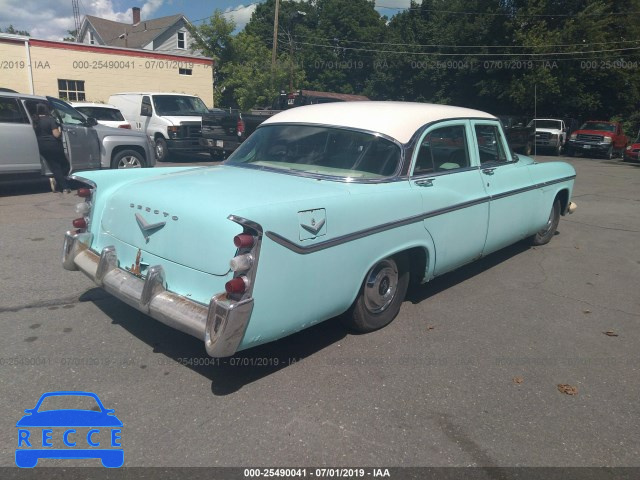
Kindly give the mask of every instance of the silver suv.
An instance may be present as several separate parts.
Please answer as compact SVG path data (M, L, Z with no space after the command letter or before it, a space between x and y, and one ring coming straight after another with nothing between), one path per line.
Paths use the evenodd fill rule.
M0 171L0 176L16 175L22 178L28 174L43 175L49 173L47 165L40 156L32 119L38 103L47 103L61 125L64 148L71 167L71 172L82 170L109 168L151 167L156 163L154 146L145 134L141 132L98 125L95 119L86 117L65 102L57 98L5 92L0 92Z

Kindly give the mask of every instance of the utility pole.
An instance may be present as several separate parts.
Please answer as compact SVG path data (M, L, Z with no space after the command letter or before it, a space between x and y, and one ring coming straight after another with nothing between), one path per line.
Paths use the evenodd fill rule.
M79 9L78 0L72 0L72 6L74 19L75 29L76 27L75 42L79 42L81 23Z
M277 52L278 27L279 7L280 1L276 0L275 6L274 25L273 43L272 52L272 66L271 64L272 72L272 78L275 71L275 67Z

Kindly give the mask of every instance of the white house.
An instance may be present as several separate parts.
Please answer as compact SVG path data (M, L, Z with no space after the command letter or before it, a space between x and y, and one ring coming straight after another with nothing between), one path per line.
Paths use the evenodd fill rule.
M148 50L170 54L204 57L203 53L191 50L192 40L188 28L192 25L183 14L177 14L150 20L141 20L139 7L132 7L132 23L117 22L90 15L85 16L79 32L79 43Z

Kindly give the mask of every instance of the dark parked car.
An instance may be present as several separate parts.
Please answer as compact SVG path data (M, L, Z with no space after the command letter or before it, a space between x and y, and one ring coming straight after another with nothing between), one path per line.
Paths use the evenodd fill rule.
M212 157L216 159L234 151L247 138L255 131L257 127L269 118L282 111L301 106L337 102L365 101L370 100L366 96L307 90L299 90L288 94L283 92L276 98L271 106L266 108L257 108L245 113L235 109L212 109L207 113L202 115L202 138L199 143L208 147Z
M535 126L529 125L526 117L518 116L510 116L499 116L498 117L502 124L509 144L512 149L517 152L528 156L533 153L533 147L535 143Z

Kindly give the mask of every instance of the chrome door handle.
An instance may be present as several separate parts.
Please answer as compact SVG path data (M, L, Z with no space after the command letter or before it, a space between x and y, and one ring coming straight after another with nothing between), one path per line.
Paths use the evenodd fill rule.
M495 167L491 167L493 168L488 168L482 169L482 172L487 175L493 175L495 170Z
M436 179L432 178L426 178L428 179L418 180L414 183L418 186L423 187L429 187L433 186L433 181Z

